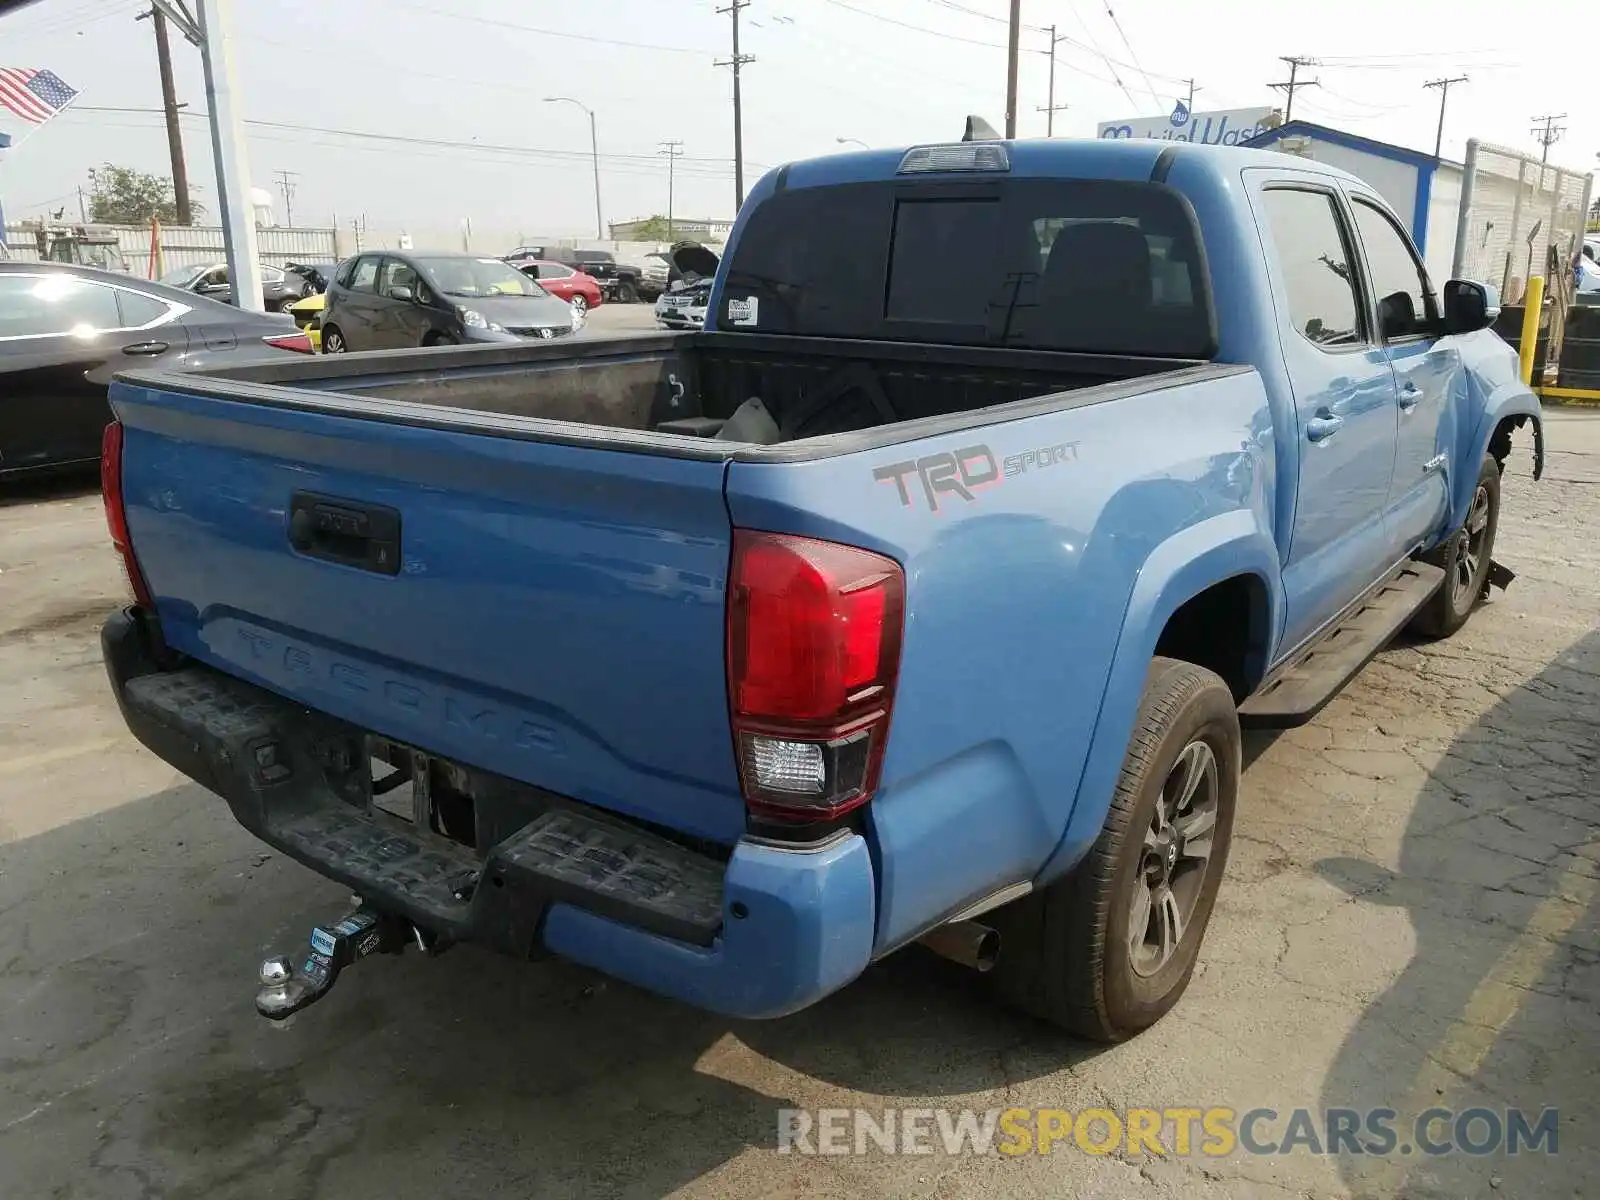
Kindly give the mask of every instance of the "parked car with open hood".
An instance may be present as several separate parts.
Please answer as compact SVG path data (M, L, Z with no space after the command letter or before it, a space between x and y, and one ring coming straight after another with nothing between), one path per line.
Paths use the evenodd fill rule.
M715 253L697 242L679 242L667 254L669 272L666 290L656 299L655 314L657 325L664 329L703 329L714 280L720 261Z

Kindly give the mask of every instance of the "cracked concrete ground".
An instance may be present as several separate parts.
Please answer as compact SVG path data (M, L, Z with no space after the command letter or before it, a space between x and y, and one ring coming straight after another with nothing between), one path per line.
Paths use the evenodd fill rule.
M1084 1046L987 1005L972 980L919 953L897 956L830 1001L783 1023L738 1024L690 1011L562 963L521 965L463 948L434 963L412 956L355 971L328 1001L281 1029L258 1020L250 1004L255 967L264 951L294 947L343 894L243 834L220 803L129 742L108 695L97 655L96 626L120 592L96 496L36 488L0 501L0 1156L0 1196L10 1197L809 1196L1344 1197L1594 1196L1600 1153L1592 1112L1600 1081L1600 821L1594 796L1600 740L1600 415L1553 412L1548 479L1532 485L1523 444L1508 475L1498 555L1520 578L1450 643L1391 647L1311 726L1251 744L1233 854L1198 976L1182 1004L1154 1030L1115 1050ZM800 1158L772 1152L778 1106L1147 1107L1423 1108L1560 1108L1559 1155L1372 1159L1315 1155L1167 1159L1059 1151L1047 1157Z

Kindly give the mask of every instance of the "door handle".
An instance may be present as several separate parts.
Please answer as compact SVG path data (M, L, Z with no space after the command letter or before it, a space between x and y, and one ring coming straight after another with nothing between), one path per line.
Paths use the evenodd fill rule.
M1399 404L1401 409L1406 412L1414 410L1420 402L1422 395L1421 389L1415 383L1407 383L1401 389L1399 395Z
M1327 414L1313 417L1307 422L1306 429L1308 439L1313 442L1322 442L1340 430L1344 424L1343 418L1336 415Z
M153 356L165 353L169 348L169 343L158 341L148 341L126 345L123 349L123 354L133 356Z

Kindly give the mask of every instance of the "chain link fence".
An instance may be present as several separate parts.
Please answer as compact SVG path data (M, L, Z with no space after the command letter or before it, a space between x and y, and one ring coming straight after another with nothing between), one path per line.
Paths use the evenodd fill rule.
M1544 163L1537 157L1472 139L1468 141L1452 275L1483 281L1498 287L1506 304L1520 303L1529 277L1540 274L1546 278L1546 294L1562 304L1570 302L1573 288L1573 263L1581 245L1590 196L1591 177Z

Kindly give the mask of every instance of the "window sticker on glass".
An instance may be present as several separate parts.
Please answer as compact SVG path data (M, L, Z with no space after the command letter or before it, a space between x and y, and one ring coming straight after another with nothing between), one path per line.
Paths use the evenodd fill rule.
M728 319L733 324L743 326L752 326L757 324L759 319L759 297L752 296L745 299L730 298L728 305Z

